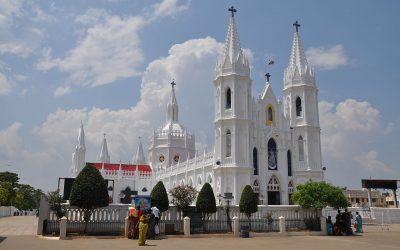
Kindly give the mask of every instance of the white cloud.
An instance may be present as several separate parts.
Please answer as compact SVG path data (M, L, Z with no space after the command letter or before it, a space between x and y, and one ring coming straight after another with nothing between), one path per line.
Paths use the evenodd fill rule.
M153 10L152 16L155 17L169 16L173 16L188 9L189 5L191 1L168 0L167 0L163 0L162 2L155 4L152 6ZM183 4L179 4L179 2L184 2Z
M72 91L70 86L59 86L61 87L57 87L53 94L55 95L53 96L60 96L68 94Z
M368 172L372 172L376 173L383 172L392 172L392 169L388 166L382 162L377 159L378 155L377 151L372 150L365 153L354 157L354 158L360 165L363 168Z
M0 151L0 155L3 155L2 159L5 155L12 156L17 156L19 151L20 150L22 145L22 141L20 135L19 136L19 131L22 126L22 124L18 122L14 123L8 127L2 130L0 130Z
M12 89L12 86L6 76L1 73L0 74L0 95L6 95L10 93Z
M392 128L390 124L386 126L382 124L380 112L367 102L360 102L352 99L348 99L336 105L322 100L319 105L323 163L327 168L326 178L336 180L338 185L351 185L352 187L359 186L359 178L372 176L382 178L384 177L389 178L392 168L382 161L378 159L378 152L371 148L380 137L385 134L385 127Z
M312 65L318 69L323 70L330 70L335 69L340 66L348 65L348 59L345 53L343 46L341 44L327 47L309 48L306 52L307 59Z
M182 4L175 0L165 0L161 2L153 5L150 12L145 14L131 17L121 17L116 15L112 15L101 9L90 9L83 15L77 17L75 21L84 26L83 34L76 47L67 52L64 58L52 58L50 49L44 50L43 58L38 61L36 67L40 70L48 70L55 68L60 71L69 73L69 77L64 84L94 87L112 83L117 80L141 75L141 71L140 67L144 61L139 33L144 27L158 18L174 15L187 9L190 2L186 2Z
M148 66L142 76L140 101L133 108L115 110L95 108L89 109L64 110L60 109L49 115L43 124L34 129L34 133L44 140L49 147L54 148L62 147L61 152L67 150L68 154L72 153L72 149L76 143L77 131L81 120L85 125L85 130L88 154L87 160L94 160L100 145L102 137L102 133L106 133L112 161L130 161L137 145L137 136L142 136L146 142L154 128L161 126L165 119L166 104L170 95L170 87L169 82L174 78L177 83L177 96L180 109L180 120L184 126L196 131L196 137L198 142L203 145L213 140L213 114L209 111L213 109L213 69L218 54L223 45L208 37L203 39L196 39L172 46L168 56L152 61ZM204 97L211 98L210 101L204 102Z

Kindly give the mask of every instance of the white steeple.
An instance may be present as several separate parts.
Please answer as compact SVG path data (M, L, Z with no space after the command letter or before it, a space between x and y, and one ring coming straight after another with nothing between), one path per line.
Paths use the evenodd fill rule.
M106 139L106 135L104 132L104 137L102 143L100 152L97 158L97 161L103 163L110 163L110 157L108 151L107 143Z
M284 85L285 89L289 85L297 85L302 84L315 85L315 80L314 73L312 69L308 64L303 48L301 44L300 35L297 28L301 26L297 21L293 24L296 28L294 35L292 49L288 67L285 69L284 76Z
M72 155L72 174L74 177L77 176L85 164L85 154L86 150L85 143L85 136L83 124L81 121L81 125L78 132L78 143L73 154Z
M175 94L175 90L174 86L177 84L173 81L171 84L172 88L171 92L171 96L170 101L167 106L167 122L173 122L177 123L178 121L178 105Z
M241 48L239 36L237 31L236 24L234 16L234 12L237 10L232 7L228 10L232 12L232 14L230 18L227 35L225 41L223 53L219 58L217 62L216 71L216 75L234 73L245 76L249 76L250 70L249 63Z
M141 139L139 136L139 142L136 153L133 158L132 161L133 164L141 165L146 163L146 160L144 154Z

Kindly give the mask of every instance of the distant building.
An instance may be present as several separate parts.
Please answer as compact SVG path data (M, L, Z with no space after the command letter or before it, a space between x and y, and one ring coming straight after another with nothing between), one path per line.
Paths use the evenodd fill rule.
M345 196L350 203L352 208L353 207L367 207L369 206L368 199L368 194L367 190L343 190L343 192ZM385 207L387 206L386 201L386 197L378 191L371 191L371 196L372 206L375 207Z
M386 205L387 207L391 208L395 208L396 206L394 202L394 197L392 192L385 192L381 194L385 197ZM400 193L398 190L396 196L399 197ZM399 204L399 201L396 202Z

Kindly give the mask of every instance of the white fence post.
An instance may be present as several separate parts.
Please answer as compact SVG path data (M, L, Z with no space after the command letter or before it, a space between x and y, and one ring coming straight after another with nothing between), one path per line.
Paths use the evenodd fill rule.
M190 218L186 216L184 219L184 235L189 236L190 236Z
M128 238L129 224L129 219L128 215L125 219L125 225L124 229L125 227L124 236L126 238Z
M279 229L281 234L287 233L286 232L286 228L285 217L281 216L279 218Z
M39 215L37 233L38 235L42 235L43 233L43 227L44 221L45 219L49 220L50 215L49 206L46 196L42 195L40 199L40 204Z
M65 216L61 218L60 221L60 239L67 239L66 235L67 223L67 219Z
M240 235L239 228L239 218L235 216L235 217L232 218L233 224L233 233L235 237L236 235L236 237Z

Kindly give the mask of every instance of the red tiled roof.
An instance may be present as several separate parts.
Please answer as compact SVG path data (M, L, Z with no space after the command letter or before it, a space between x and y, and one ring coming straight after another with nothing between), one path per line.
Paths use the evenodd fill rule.
M110 163L104 163L104 169L107 170L119 170L121 164L121 170L124 171L134 171L138 170L141 172L151 172L152 170L150 166L148 165L134 165L128 164ZM96 163L86 162L92 164L99 170L101 170L103 166L103 163Z

